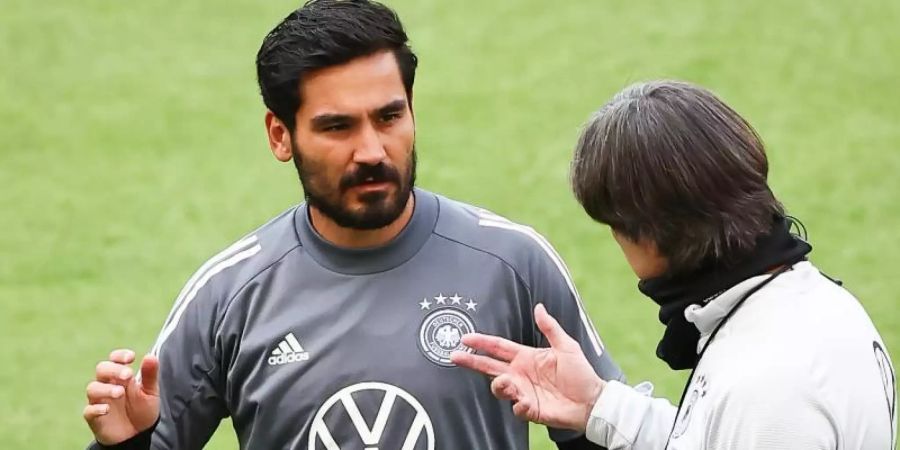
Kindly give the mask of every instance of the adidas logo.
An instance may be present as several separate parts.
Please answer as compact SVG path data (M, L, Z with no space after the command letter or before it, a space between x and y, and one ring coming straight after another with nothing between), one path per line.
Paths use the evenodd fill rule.
M305 351L296 338L293 333L289 333L278 343L278 347L273 350L268 360L268 364L273 366L309 360L309 354Z

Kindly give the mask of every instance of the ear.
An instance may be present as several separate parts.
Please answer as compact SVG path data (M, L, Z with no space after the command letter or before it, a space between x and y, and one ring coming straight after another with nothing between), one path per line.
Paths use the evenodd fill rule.
M265 122L270 148L275 158L282 162L289 162L292 158L292 141L291 134L286 126L281 120L276 117L272 111L267 111L265 117Z

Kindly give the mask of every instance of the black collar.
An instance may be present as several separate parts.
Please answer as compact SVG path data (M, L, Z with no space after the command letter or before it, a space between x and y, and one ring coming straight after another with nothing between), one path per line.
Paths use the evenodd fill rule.
M783 266L790 266L804 259L812 249L809 244L790 232L791 220L780 216L775 218L771 232L757 239L756 247L740 261L730 266L707 264L703 268L681 276L666 276L640 281L638 289L660 306L659 320L667 327L657 349L657 356L676 370L692 368L697 364L697 346L700 335L698 329L684 317L684 310L691 304L704 304L728 289L746 279L766 273Z

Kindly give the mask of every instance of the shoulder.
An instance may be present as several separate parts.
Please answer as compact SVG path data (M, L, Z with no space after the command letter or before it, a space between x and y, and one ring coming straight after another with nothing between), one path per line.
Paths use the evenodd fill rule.
M299 245L293 225L293 218L297 208L295 207L284 212L219 252L207 260L193 273L177 296L151 352L158 355L161 347L178 329L191 329L201 340L213 334L219 320L227 309L228 303L236 294L253 279L286 255ZM183 323L189 323L190 327L178 326Z
M881 341L879 335L858 300L845 289L822 275L810 262L804 262L797 265L749 299L723 327L704 356L704 362L730 397L746 400L738 403L753 405L755 397L764 398L790 399L798 404L809 404L810 399L827 402L845 387L872 376L873 342Z
M250 281L300 246L294 226L294 217L298 207L295 206L283 212L266 223L225 248L205 261L193 274L185 285L176 302L185 305L195 296L211 297L221 302L226 301Z
M531 275L539 271L551 269L555 271L567 272L564 262L555 249L545 237L530 226L512 221L486 209L439 196L440 214L435 230L436 235L455 244L492 255L510 266L521 275Z
M796 353L785 357L797 358L798 351L806 358L817 358L821 361L852 355L861 342L870 343L873 336L877 335L874 325L860 302L848 290L825 276L811 262L800 262L789 271L772 281L771 286L761 290L751 298L733 318L735 335L753 336L760 339L760 346L779 353Z
M785 311L791 310L811 312L811 317L827 316L832 315L841 316L848 313L857 313L862 311L858 300L839 283L826 276L814 265L807 260L794 265L791 269L771 282L771 286L761 290L754 297L767 299L765 307L770 308L778 308Z

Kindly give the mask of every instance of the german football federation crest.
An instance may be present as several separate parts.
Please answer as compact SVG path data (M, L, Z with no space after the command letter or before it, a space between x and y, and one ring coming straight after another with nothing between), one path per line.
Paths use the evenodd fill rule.
M682 436L687 430L689 424L701 399L707 394L708 388L708 381L705 375L700 375L696 381L692 385L685 399L678 416L670 439L676 439Z
M469 314L477 311L477 304L473 299L460 297L457 293L450 297L440 294L430 299L425 297L419 304L421 310L428 311L419 328L418 339L418 345L424 356L434 363L444 367L453 367L454 365L450 360L450 356L453 351L466 351L472 353L471 349L462 344L461 338L464 334L476 332L474 322Z

